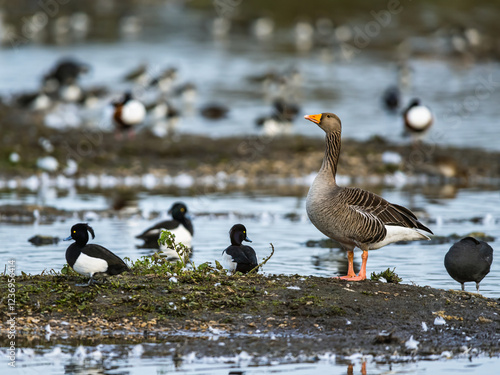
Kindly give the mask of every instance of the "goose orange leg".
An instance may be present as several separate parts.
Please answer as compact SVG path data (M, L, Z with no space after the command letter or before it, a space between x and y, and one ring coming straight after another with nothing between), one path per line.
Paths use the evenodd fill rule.
M362 262L361 269L358 275L355 274L353 268L353 251L348 251L348 273L346 276L338 277L341 279L351 281L358 281L365 280L366 278L366 267L368 256L368 251L364 249L361 258L362 256Z
M348 257L348 272L346 276L336 277L333 278L346 279L356 277L356 273L355 275L353 264L354 254L353 250L349 250L347 253Z

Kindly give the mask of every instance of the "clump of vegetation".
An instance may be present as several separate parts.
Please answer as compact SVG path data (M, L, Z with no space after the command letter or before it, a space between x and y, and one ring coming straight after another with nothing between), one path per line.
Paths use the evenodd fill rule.
M194 264L189 257L191 253L191 248L189 248L185 245L181 243L177 243L175 240L175 235L167 230L162 230L162 231L158 240L159 247L165 246L169 249L174 250L177 254L180 262L185 268L187 261L195 270L196 268Z
M371 276L371 280L378 281L380 281L381 278L385 279L387 283L392 283L397 284L401 282L402 280L395 272L395 268L392 269L392 271L389 267L388 269L382 272L378 273L372 272Z

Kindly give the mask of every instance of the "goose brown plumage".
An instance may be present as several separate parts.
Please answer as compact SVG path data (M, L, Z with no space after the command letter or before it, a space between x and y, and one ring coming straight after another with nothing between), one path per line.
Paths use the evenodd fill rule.
M348 251L348 275L340 278L354 281L366 279L366 266L369 250L380 248L390 243L401 241L419 240L430 239L418 230L422 230L432 234L431 230L421 223L409 209L389 202L375 194L359 188L345 187L338 186L335 180L341 145L341 121L335 114L329 113L305 116L306 119L315 123L326 132L326 146L325 155L322 166L311 187L307 196L306 207L309 218L314 225L325 235L339 242L344 250ZM359 247L363 251L361 271L356 275L353 268L353 252L355 247Z

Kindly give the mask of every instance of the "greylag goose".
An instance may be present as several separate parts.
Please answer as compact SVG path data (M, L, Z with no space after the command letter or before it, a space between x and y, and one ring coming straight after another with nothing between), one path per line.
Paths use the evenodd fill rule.
M355 281L366 279L366 266L369 250L377 249L394 242L417 240L429 240L428 236L419 231L422 230L432 234L431 230L422 224L412 212L406 208L389 202L377 195L359 188L337 186L336 179L337 166L341 145L341 121L335 114L329 113L320 114L304 116L306 119L315 123L326 132L326 148L325 155L321 168L312 185L307 196L306 207L309 219L323 234L339 242L344 250L348 252L348 274L340 278ZM353 249L358 246L362 251L362 264L360 272L356 275L353 268Z
M461 284L461 289L464 290L464 282L476 281L476 290L479 291L479 283L490 271L490 267L493 260L493 249L486 242L470 237L465 237L451 247L445 256L444 263L446 269L449 275L455 280Z

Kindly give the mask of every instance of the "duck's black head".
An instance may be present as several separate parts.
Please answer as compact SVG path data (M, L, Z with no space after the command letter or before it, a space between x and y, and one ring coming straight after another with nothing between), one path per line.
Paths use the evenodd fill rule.
M128 102L133 99L133 96L131 92L130 91L126 91L128 92L125 92L122 98L117 100L112 101L111 103L115 108L118 107L125 105Z
M241 224L235 224L230 230L229 235L230 233L231 244L237 246L241 246L241 245L243 241L252 242L248 237L247 235L247 231L245 226Z
M133 97L132 92L128 91L127 92L126 91L122 100L122 103L125 104L134 98Z
M416 98L414 98L409 102L408 109L416 106L419 106L421 103L420 99Z
M72 226L71 231L71 235L63 240L67 241L72 239L75 240L77 244L83 245L83 246L88 242L89 238L88 231L92 236L92 240L93 238L94 240L95 236L92 226L91 228L87 223L80 223Z
M187 207L184 203L180 202L175 202L172 206L168 212L171 214L173 219L182 222L187 213L188 212Z
M328 134L331 133L341 133L341 121L338 116L332 113L321 113L323 114L309 115L304 116L304 118L316 124Z

